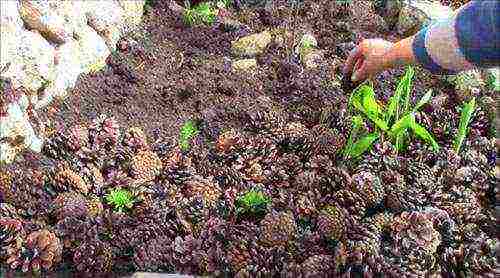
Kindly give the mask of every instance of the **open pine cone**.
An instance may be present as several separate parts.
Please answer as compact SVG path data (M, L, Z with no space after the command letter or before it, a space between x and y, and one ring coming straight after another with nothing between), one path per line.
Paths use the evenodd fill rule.
M55 234L47 230L41 230L30 233L27 237L25 241L19 241L14 245L10 245L7 250L7 259L6 263L13 269L16 269L20 267L23 272L34 271L38 271L42 268L48 270L55 264L61 261L62 249L61 241L57 238Z

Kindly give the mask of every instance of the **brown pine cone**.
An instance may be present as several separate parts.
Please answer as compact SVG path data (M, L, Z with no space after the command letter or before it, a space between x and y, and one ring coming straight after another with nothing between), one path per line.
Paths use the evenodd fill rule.
M217 151L221 152L226 154L236 148L240 140L241 135L237 133L237 132L233 130L229 130L221 134L218 139L216 143L216 147Z
M64 191L69 191L69 188L67 186L71 187L75 189L79 192L83 194L87 194L89 192L90 186L86 184L83 178L77 173L72 170L66 165L60 167L57 173L54 178L55 182L57 183L57 187Z
M92 197L90 197L86 204L88 212L91 217L95 217L101 215L104 209L103 205L101 201L98 197L94 196Z
M73 262L79 272L110 272L113 262L113 255L111 247L108 243L102 241L97 239L92 239L86 241L81 245L76 248L73 258Z
M77 193L73 192L66 192L60 194L53 200L52 205L52 210L57 220L61 220L65 218L70 216L74 217L85 216L88 212L85 198L81 195Z
M333 263L333 257L329 255L313 255L304 261L301 265L302 272L304 277L328 277L328 273L331 271L331 267Z
M264 245L271 246L287 246L296 235L297 231L297 226L293 214L290 212L272 212L267 214L261 223L261 240Z
M7 259L6 263L13 269L16 269L20 267L23 272L34 271L38 271L42 268L48 270L57 263L61 261L62 249L63 249L60 239L53 233L45 229L30 233L24 242L19 241L17 244L9 246L7 250Z
M334 239L336 240L340 240L345 232L346 227L346 223L347 211L341 207L337 205L332 205L334 206L329 206L322 210L319 214L317 222L318 229L322 234L328 238Z
M11 190L12 180L12 176L10 172L2 170L1 172L0 170L0 196L6 201L8 201L13 198L13 195Z
M21 240L24 233L24 229L20 220L12 218L0 218L0 257L2 260L6 260L6 250L11 244L15 245L17 241Z
M384 189L379 177L367 171L362 171L352 176L352 187L353 191L358 193L365 201L368 207L372 207L378 205L383 199L385 194Z
M133 127L131 128L130 128L126 131L124 136L123 143L137 150L141 150L147 149L148 145L147 139L146 136L141 128L137 127Z
M243 268L248 265L248 264L250 260L250 253L243 247L232 246L229 250L227 256L232 270L236 273Z
M206 206L211 207L215 205L217 200L218 200L222 193L221 189L218 185L213 179L209 179L205 178L196 175L192 178L185 182L188 193L189 192L188 196L200 196L203 200Z
M157 175L159 175L162 168L162 162L155 152L147 150L142 150L137 153L132 159L131 164L132 172L134 176L137 180L136 183L144 183L152 181Z

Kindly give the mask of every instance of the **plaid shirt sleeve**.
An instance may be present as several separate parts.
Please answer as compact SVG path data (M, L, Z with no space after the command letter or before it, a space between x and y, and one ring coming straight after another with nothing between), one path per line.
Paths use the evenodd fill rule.
M455 12L453 16L448 19L436 22L418 32L415 37L413 45L413 52L418 62L425 68L434 73L441 74L453 74L463 70L478 67L493 67L500 66L500 0L473 0Z

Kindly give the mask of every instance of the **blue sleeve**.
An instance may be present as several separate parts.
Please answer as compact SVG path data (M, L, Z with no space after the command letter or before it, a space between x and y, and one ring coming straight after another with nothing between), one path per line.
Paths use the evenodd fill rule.
M471 63L480 67L493 67L500 66L500 0L485 0L481 1L474 1L458 14L455 23L456 34L459 46L465 58Z

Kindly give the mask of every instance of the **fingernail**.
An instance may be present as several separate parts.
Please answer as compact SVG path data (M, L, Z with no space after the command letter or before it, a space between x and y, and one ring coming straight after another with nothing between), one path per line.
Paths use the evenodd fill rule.
M353 73L351 77L351 81L353 82L357 82L358 80L358 78L357 73Z

